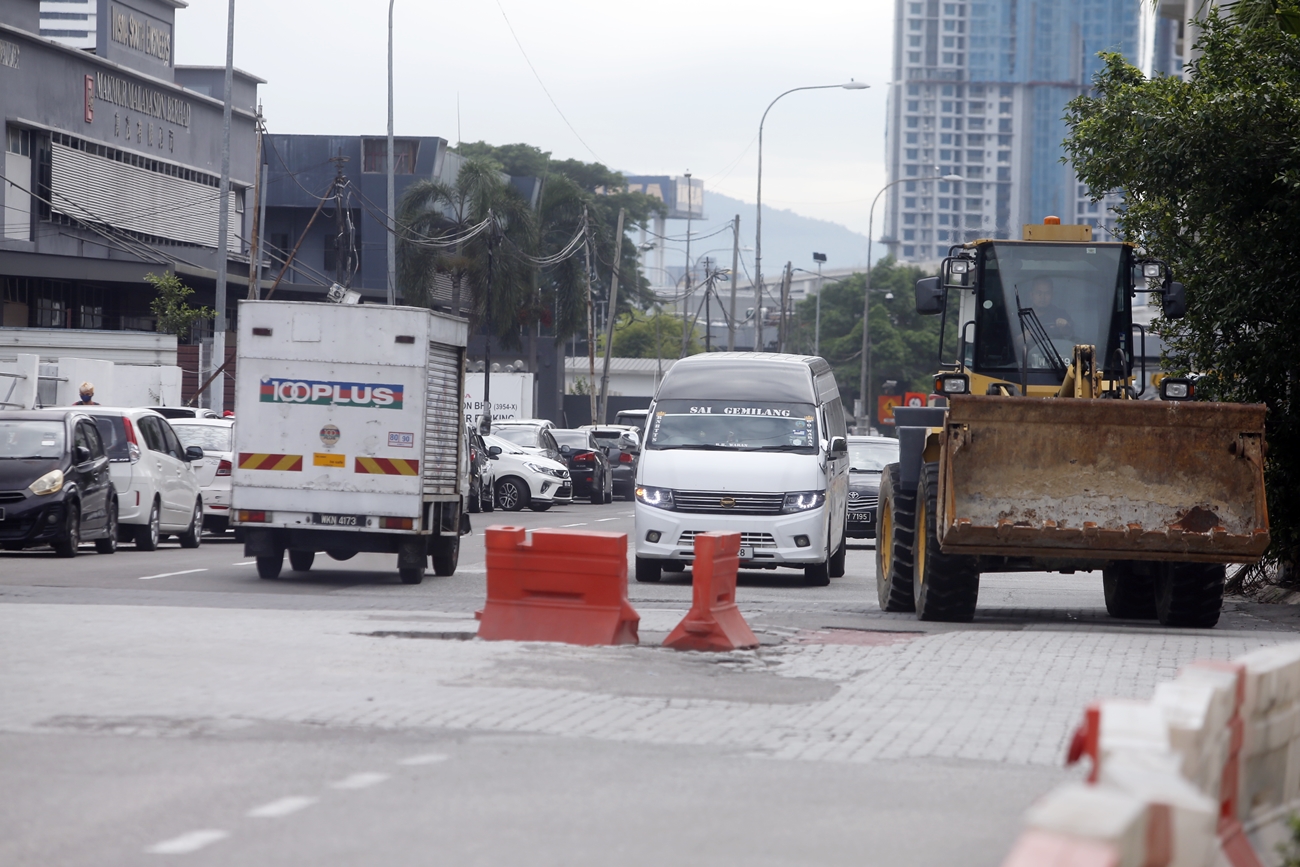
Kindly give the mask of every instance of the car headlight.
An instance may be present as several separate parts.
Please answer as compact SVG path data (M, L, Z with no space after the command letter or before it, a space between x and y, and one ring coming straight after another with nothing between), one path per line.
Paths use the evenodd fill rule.
M36 495L47 495L57 493L62 489L65 477L62 470L55 469L40 477L29 486L29 490Z
M554 469L530 462L525 462L525 466L529 469L535 472L556 478L567 478L568 474L566 470Z
M825 491L806 491L804 492L794 492L786 494L782 507L782 513L795 513L815 509L825 504Z
M664 509L674 509L675 507L672 491L669 489L645 486L636 486L635 493L637 501L653 507Z

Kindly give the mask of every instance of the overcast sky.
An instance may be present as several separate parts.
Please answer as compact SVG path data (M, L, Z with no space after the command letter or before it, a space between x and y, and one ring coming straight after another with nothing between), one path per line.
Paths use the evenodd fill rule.
M805 0L796 3L761 0L659 0L655 4L581 0L464 0L460 2L397 0L395 16L395 132L457 139L458 95L460 135L465 141L528 142L563 158L597 160L628 173L695 174L711 188L752 203L755 198L758 123L769 101L787 88L860 80L872 85L868 91L827 90L790 94L769 113L764 134L764 203L867 232L869 202L884 182L885 99L891 60L893 0ZM236 0L235 65L268 80L261 90L268 128L279 133L382 134L386 127L387 2L376 0ZM224 65L227 0L194 0L177 14L176 57L178 64Z

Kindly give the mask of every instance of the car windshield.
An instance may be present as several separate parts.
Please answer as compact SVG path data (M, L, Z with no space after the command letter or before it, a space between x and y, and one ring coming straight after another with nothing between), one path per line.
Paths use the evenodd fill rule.
M1049 373L1056 382L1064 375L1076 344L1094 345L1107 367L1114 365L1118 350L1130 352L1126 315L1128 301L1125 247L1115 244L993 244L986 255L978 291L974 368L1011 373L1025 366L1028 372Z
M526 454L518 446L511 442L496 435L483 437L485 444L490 448L494 446L498 447L506 454Z
M108 416L94 415L93 419L105 447L106 454L111 462L128 462L130 457L124 419L120 416Z
M849 441L849 450L850 472L862 472L881 473L886 465L899 460L899 446L882 443L864 442L857 442Z
M520 446L536 447L537 435L535 429L530 427L503 427L494 430L494 436Z
M587 431L580 431L552 430L551 432L559 445L563 446L567 445L574 449L590 449L589 435Z
M197 446L205 451L222 452L231 452L232 427L224 425L209 425L189 424L174 420L170 424L184 447Z
M649 429L647 447L653 450L682 449L733 451L784 451L805 454L817 454L817 433L814 407L810 404L749 401L669 399L658 402Z
M42 421L14 420L12 421L0 421L0 459L15 459L32 458L55 459L63 455L65 439L64 423L60 421Z
M611 430L596 430L592 432L598 443L604 447L616 447L621 449L634 448L638 441L637 435L631 431L623 429L615 429Z

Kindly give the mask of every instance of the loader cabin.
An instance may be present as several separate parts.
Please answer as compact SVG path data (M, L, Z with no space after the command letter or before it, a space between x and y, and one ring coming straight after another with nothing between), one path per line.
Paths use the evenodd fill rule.
M1097 366L1117 397L1137 397L1142 393L1132 387L1134 358L1143 356L1144 329L1132 322L1132 300L1137 290L1162 293L1166 316L1181 316L1182 286L1171 282L1165 263L1140 257L1130 243L1093 241L1091 225L1061 225L1057 217L1048 217L1042 225L1024 225L1023 240L979 240L951 247L938 277L923 279L916 284L917 312L942 315L939 364L938 391L952 393L1054 396L1063 384L1077 345L1095 346ZM944 347L953 345L948 329L956 329L956 357L945 357ZM1135 381L1145 388L1145 375Z

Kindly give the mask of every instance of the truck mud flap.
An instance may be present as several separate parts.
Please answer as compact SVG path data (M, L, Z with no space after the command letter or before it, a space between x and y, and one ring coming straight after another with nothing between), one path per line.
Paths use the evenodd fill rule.
M952 398L944 429L939 488L939 539L944 552L993 555L1219 562L1250 562L1258 559L1270 543L1263 473L1265 406L1215 403L966 396Z

